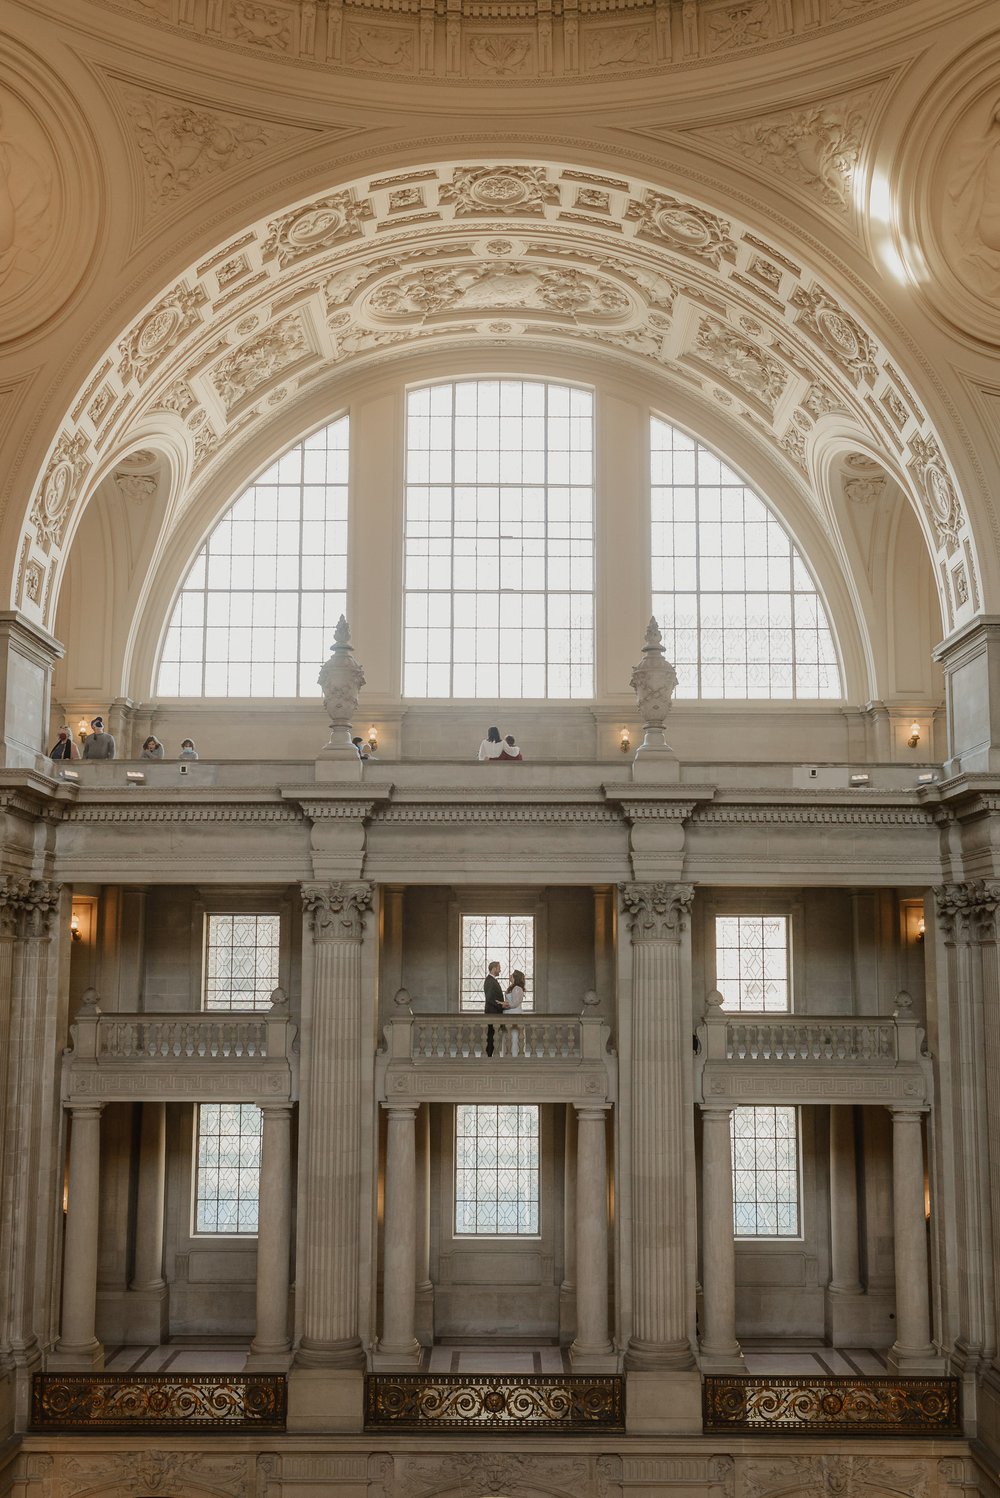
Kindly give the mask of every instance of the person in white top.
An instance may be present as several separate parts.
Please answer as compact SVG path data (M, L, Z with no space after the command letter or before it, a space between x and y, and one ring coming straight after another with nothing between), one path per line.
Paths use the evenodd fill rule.
M521 1012L525 995L525 975L520 970L513 970L503 1000L505 1013L517 1014ZM509 1047L511 1056L518 1056L520 1048L520 1026L512 1025L509 1032Z
M479 761L499 759L503 751L503 743L498 727L490 727L487 736L482 742L479 748L478 755Z

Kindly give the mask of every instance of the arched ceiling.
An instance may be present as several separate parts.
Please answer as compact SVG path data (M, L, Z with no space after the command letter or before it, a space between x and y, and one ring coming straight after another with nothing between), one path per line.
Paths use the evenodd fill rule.
M563 348L620 361L654 375L668 410L672 390L731 423L734 448L766 450L831 531L836 515L822 499L831 454L855 448L876 455L909 495L934 564L944 620L952 627L979 607L980 573L972 531L939 435L904 373L906 365L815 270L735 217L644 179L557 162L507 158L485 161L435 162L349 181L252 224L177 277L116 339L77 394L52 445L26 513L14 586L14 605L52 627L63 560L88 498L102 479L132 483L150 476L128 454L170 448L174 496L166 534L222 464L283 409L346 372L419 349Z

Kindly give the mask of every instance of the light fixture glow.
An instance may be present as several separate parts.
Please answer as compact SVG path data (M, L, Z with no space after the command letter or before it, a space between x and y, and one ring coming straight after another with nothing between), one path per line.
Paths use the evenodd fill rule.
M369 729L367 740L367 746L372 754L376 753L379 746L379 742L376 728L373 724Z
M631 741L630 732L628 727L623 727L621 731L620 740L620 748L622 753L628 753L631 747Z
M920 725L914 721L911 725L907 743L910 748L916 748L920 742L921 738L921 734Z
M70 926L71 938L74 943L82 941L82 933L80 929L80 922L78 913L74 911L71 916Z

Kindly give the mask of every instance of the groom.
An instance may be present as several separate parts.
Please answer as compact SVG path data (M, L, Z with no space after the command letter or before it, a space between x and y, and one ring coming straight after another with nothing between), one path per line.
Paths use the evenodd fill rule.
M504 999L502 987L499 981L500 963L495 961L488 964L488 973L483 985L484 999L484 1013L490 1015L504 1012ZM494 1029L491 1024L487 1029L486 1055L492 1057L494 1050Z

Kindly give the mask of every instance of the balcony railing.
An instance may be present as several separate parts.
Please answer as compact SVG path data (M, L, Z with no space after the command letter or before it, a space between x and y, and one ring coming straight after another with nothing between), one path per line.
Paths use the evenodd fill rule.
M726 1024L726 1058L730 1060L774 1061L792 1065L805 1061L896 1062L898 1029L893 1021L876 1021L853 1019L832 1021L820 1019L795 1023L731 1021Z
M211 1058L254 1059L269 1056L268 1020L250 1019L243 1016L224 1018L205 1016L158 1019L134 1015L118 1015L100 1020L97 1027L97 1056L121 1059L152 1058ZM286 1027L281 1025L282 1039Z
M559 1058L579 1059L582 1053L581 1026L579 1019L557 1020L546 1017L526 1016L517 1020L507 1019L491 1022L477 1016L449 1016L414 1017L411 1032L411 1056L413 1060L449 1058L479 1058L489 1055L498 1062L505 1060L551 1060Z

